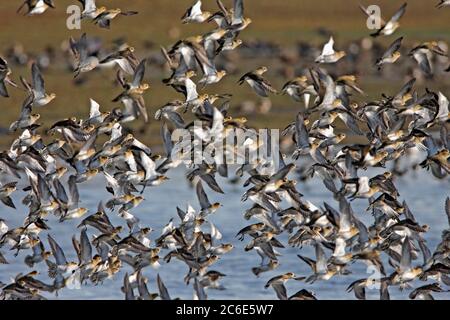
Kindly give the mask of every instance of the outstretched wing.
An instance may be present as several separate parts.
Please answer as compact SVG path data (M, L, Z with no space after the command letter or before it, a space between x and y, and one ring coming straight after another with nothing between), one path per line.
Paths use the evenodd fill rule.
M145 69L146 59L143 59L136 68L136 69L132 84L135 88L136 87L140 85L144 77L145 73Z
M200 205L202 209L207 209L211 207L211 203L210 203L208 198L202 186L202 185L201 181L198 181L196 188L197 197L199 201Z
M51 236L52 235L48 235L48 241L50 246L52 250L52 253L55 258L57 265L65 265L67 264L67 260L64 253L62 249L58 244Z

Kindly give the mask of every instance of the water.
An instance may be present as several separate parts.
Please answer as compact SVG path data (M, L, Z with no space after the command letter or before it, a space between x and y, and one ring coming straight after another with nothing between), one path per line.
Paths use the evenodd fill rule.
M235 248L229 253L224 255L211 269L219 271L228 275L221 281L227 290L208 290L209 299L276 299L273 289L263 289L266 281L276 275L290 271L302 276L307 276L311 273L309 267L295 256L300 253L315 259L314 253L309 247L301 249L288 247L279 250L281 254L279 268L271 272L264 273L258 278L251 273L251 268L259 264L260 258L254 251L245 252L244 248L248 240L241 242L235 238L236 232L250 223L243 218L243 212L253 204L249 201L241 202L242 184L235 185L219 179L219 183L225 191L225 195L214 193L205 187L211 202L219 201L224 205L210 219L219 229L223 235L222 243L233 243ZM405 199L420 224L428 224L432 229L425 236L429 247L433 251L440 239L442 230L449 227L444 211L444 200L450 193L450 180L439 181L423 170L398 179L395 183L401 195L401 200ZM132 212L141 220L142 225L151 227L155 230L149 237L153 240L160 235L162 227L173 217L177 222L176 205L185 208L188 203L198 208L195 190L187 183L182 168L169 173L170 180L158 187L147 189L144 195L146 200ZM353 293L348 293L344 290L354 281L368 276L365 264L356 261L351 267L352 275L334 277L328 281L319 281L311 285L303 282L291 281L287 283L288 295L304 288L314 291L319 299L354 299ZM157 272L161 275L172 297L179 297L183 299L193 299L192 285L187 286L182 280L187 271L187 266L175 258L168 264L161 260L161 266L157 271L149 267L144 269L144 275L149 278L148 287L151 292L157 292L156 279ZM125 272L130 272L131 268L126 264L111 280L107 280L101 285L83 285L81 289L63 289L58 296L46 295L46 297L54 299L124 299L121 289ZM71 243L71 236L80 232L75 228L79 221L69 221L59 224L53 216L49 218L50 233L62 247L68 260L77 261L76 255ZM80 186L82 205L95 212L99 200L109 200L109 195L104 188L103 176ZM337 208L337 203L332 199L318 179L296 185L305 198L320 207L325 201ZM10 264L0 266L0 281L7 283L18 273L30 271L23 261L28 252L22 252L15 259L7 248L1 248ZM19 210L12 210L3 206L1 216L6 219L10 228L20 225L25 217L26 209L20 205L21 192L16 192L15 202ZM351 204L358 217L366 223L370 222L372 218L365 210L368 200L356 200ZM402 292L396 287L391 287L390 291L392 299L405 299L411 290ZM41 273L37 278L47 282L45 262L36 267ZM433 295L438 299L450 299L450 293L442 293ZM378 298L378 291L367 290L367 298ZM122 221L110 213L113 224L117 225ZM39 234L47 249L46 231ZM89 237L97 231L89 228ZM414 283L415 287L426 283L418 281ZM167 252L163 250L160 254L162 258ZM286 237L281 237L282 242L286 244ZM392 270L386 263L388 273Z

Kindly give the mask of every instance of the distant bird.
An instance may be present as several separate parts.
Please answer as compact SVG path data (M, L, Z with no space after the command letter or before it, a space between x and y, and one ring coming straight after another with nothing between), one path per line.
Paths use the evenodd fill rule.
M10 86L18 87L16 83L11 79L10 78L11 73L12 73L8 65L6 60L4 58L0 57L0 95L4 97L9 97L8 91L6 85L7 84L12 85Z
M182 18L181 18L183 23L192 23L190 22L200 23L204 22L210 18L211 17L211 13L207 11L202 11L201 8L202 4L201 0L198 0L195 4L186 11Z
M8 262L1 252L0 253L0 264L8 264ZM1 282L0 284L0 288L3 287Z
M15 131L19 129L25 129L31 127L36 124L36 123L40 118L40 114L32 114L32 105L33 101L31 96L27 97L23 104L20 116L18 120L11 123L10 127L10 131Z
M436 112L435 119L439 122L448 122L450 119L449 101L447 97L441 92L439 92L438 95L438 111Z
M221 203L211 201L213 196L223 198L222 180L238 183L244 178L242 201L253 202L242 217L251 221L237 231L238 241L248 240L242 252L258 253L248 269L258 279L265 272L273 273L263 287L272 287L280 300L317 300L314 292L292 286L294 294L288 296L287 280L326 281L336 276L343 282L348 274L358 272L357 264L366 263L371 277L355 277L345 285L359 299L365 299L367 290L376 287L381 300L390 300L389 287L410 288L409 299L433 299L435 295L446 292L450 283L448 258L450 251L450 198L446 196L441 235L430 234L430 226L420 223L400 194L396 178L411 170L421 171L420 183L426 183L422 176L429 170L432 178L442 179L444 184L436 192L445 193L445 183L450 174L449 100L441 91L433 92L425 77L424 93L413 77L399 88L369 100L354 74L342 74L338 67L331 75L323 68L309 68L309 74L286 82L281 91L296 101L303 99L307 107L311 95L315 105L295 114L295 119L283 130L282 151L278 149L278 137L249 126L250 119L233 115L230 93L199 92L206 86L220 81L227 73L216 68L239 62L231 56L221 58L223 50L233 50L240 42L238 36L252 21L244 16L244 0L233 0L233 8L227 9L221 0L215 0L219 10L206 20L197 3L187 11L186 20L214 22L219 28L177 41L169 50L162 48L163 59L151 56L160 67L166 62L172 74L163 82L184 98L171 98L154 113L159 122L164 155L157 154L133 134L133 121L140 117L148 119L143 96L150 86L144 82L147 59L137 62L133 48L125 44L109 55L104 55L98 41L83 34L78 42L71 38L67 49L75 55L75 75L93 70L100 64L118 64L117 77L123 91L113 100L124 105L107 111L91 98L90 108L76 117L72 113L43 129L33 108L50 102L38 64L33 64L31 85L21 78L29 93L22 105L21 113L10 126L12 141L0 154L0 205L6 206L0 215L0 264L11 263L11 267L2 271L2 279L10 279L9 283L0 282L0 300L44 299L64 289L89 288L117 278L119 271L125 275L119 294L130 300L173 299L158 273L153 277L159 293L149 292L150 267L159 268L161 259L166 263L176 260L185 265L184 283L191 287L195 299L202 300L214 295L215 290L226 290L224 274L216 269L216 263L236 247L230 243L223 243L224 234L210 220L212 214L220 214ZM159 236L151 237L152 228L144 225L145 217L133 211L143 204L145 187L158 188L180 165L189 168L185 178L195 187L198 205L174 208L176 214L164 223ZM268 68L260 67L239 78L239 84L247 82L257 95L265 97L278 91L263 77ZM99 202L95 213L89 214L80 188L96 176L95 186L104 186L108 198ZM277 271L290 251L298 251L298 256L313 272L308 278ZM94 0L82 0L84 17L106 25L120 11L97 8ZM313 178L323 183L327 203L299 193L298 185ZM429 66L432 54L447 55L436 42L425 42L412 50L412 57L425 57ZM398 38L377 62L379 66L397 61L402 38ZM11 73L5 60L0 59L0 93L7 97L6 87ZM278 46L257 41L244 49L253 55L265 48L278 53ZM76 232L58 232L58 243L48 232L47 221L59 221L62 229ZM321 63L337 61L331 38L322 55ZM15 46L11 55L18 64L26 65L29 60L23 49ZM380 35L393 33L398 26L399 16L379 30ZM18 205L25 216L11 221L2 218ZM303 255L307 246L315 249L315 260ZM357 59L358 44L349 47L353 59ZM13 271L24 267L36 269L26 273ZM159 210L158 199L153 198L154 209ZM429 247L428 240L433 240L434 252ZM222 195L206 194L209 189ZM41 240L43 232L47 238L46 244ZM14 259L5 253L13 250ZM173 189L169 184L162 192ZM203 72L200 81L195 75ZM123 73L131 74L128 81Z
M222 204L218 203L211 204L202 186L201 181L198 181L197 184L196 188L196 192L201 208L200 216L204 216L214 213L221 205Z
M333 37L330 37L329 41L324 45L322 52L315 60L316 63L334 63L338 61L345 56L347 54L343 51L335 51L334 48L334 41Z
M92 125L91 124L97 125L102 124L105 120L111 113L109 112L101 112L100 110L100 106L95 100L91 99L90 100L90 104L89 119L86 120L86 124Z
M400 50L401 44L403 37L400 37L393 42L384 53L382 57L377 60L376 65L380 71L384 64L392 64L396 62L401 56Z
M355 295L355 297L359 300L366 300L366 296L365 289L368 288L375 287L377 283L378 279L374 278L366 278L358 280L357 280L350 284L347 289L347 293L353 291Z
M11 182L9 183L1 186L0 189L0 201L2 201L5 205L10 207L14 209L16 209L16 207L11 197L10 197L13 192L17 190L16 189L17 182ZM4 224L3 220L1 224Z

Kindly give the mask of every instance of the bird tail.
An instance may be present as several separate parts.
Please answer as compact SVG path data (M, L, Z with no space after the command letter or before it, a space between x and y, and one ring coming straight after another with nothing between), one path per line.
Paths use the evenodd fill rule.
M123 99L121 98L125 95L122 93L121 94L117 96L117 97L112 100L112 102L117 102L121 99Z

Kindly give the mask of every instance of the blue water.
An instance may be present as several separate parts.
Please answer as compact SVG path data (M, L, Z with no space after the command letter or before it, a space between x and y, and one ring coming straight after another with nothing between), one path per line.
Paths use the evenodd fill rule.
M220 271L228 275L221 281L227 290L207 290L209 299L276 299L273 289L263 289L266 281L276 275L290 271L302 276L309 276L310 268L296 257L298 253L315 259L314 252L308 246L302 249L287 247L279 250L281 254L279 268L273 271L264 273L258 278L251 273L251 268L259 264L261 258L253 251L245 252L244 247L248 241L241 242L235 238L236 231L255 221L246 221L243 217L243 212L253 204L249 201L245 202L239 201L244 190L240 184L231 184L222 179L218 179L225 192L225 196L206 190L211 202L219 201L224 205L209 218L219 229L223 235L222 243L233 243L235 248L229 253L224 255L211 269ZM431 225L431 229L425 236L429 247L433 251L440 239L442 230L449 227L444 211L444 200L450 193L450 179L438 181L425 171L418 171L395 181L402 199L406 200L419 223ZM178 222L176 207L185 208L188 203L199 209L194 190L187 182L184 176L185 172L182 168L169 172L170 180L157 188L148 188L144 194L146 200L132 212L141 219L141 225L152 227L154 230L150 236L153 241L161 234L162 227L172 218ZM346 293L345 289L353 281L371 275L366 272L366 265L361 262L356 262L351 266L352 274L345 276L337 276L327 281L318 281L312 285L296 281L287 282L288 295L304 288L314 291L319 299L354 299L353 293ZM177 259L172 259L169 265L161 260L161 266L157 271L149 267L144 269L144 275L149 278L148 286L151 292L157 292L156 273L160 274L172 297L179 297L183 299L192 299L193 295L192 285L188 286L182 280L188 270L186 265ZM130 272L131 268L126 264L111 280L104 281L103 285L83 285L81 289L62 289L58 297L46 294L47 298L70 299L124 299L121 289L125 272ZM75 229L80 220L59 223L51 216L48 223L51 228L48 232L60 243L69 261L77 261L76 255L71 243L71 236L80 232ZM109 196L104 187L103 177L99 177L80 186L82 205L95 212L99 199L107 200ZM314 179L306 183L300 183L296 186L306 199L318 206L322 206L324 201L338 207L323 186L321 180ZM29 252L22 252L15 259L7 248L1 248L10 264L0 266L0 281L7 283L18 273L31 271L22 261ZM19 210L2 207L1 217L5 219L11 228L22 224L28 210L19 204L23 194L16 192L15 202ZM360 219L366 223L370 223L373 217L365 211L368 200L355 200L352 204L354 210ZM390 287L391 298L405 299L411 290L401 292L398 287ZM41 263L36 269L42 273L36 278L48 282L45 263ZM450 293L434 294L436 299L450 299ZM378 291L367 290L368 298L378 298ZM121 219L110 213L113 224L122 224ZM41 232L40 237L48 248L46 232ZM96 231L89 227L90 238ZM419 281L414 283L416 287L425 283ZM286 244L286 237L281 236L280 240ZM160 254L162 258L167 252L163 250ZM386 263L387 270L392 271Z

